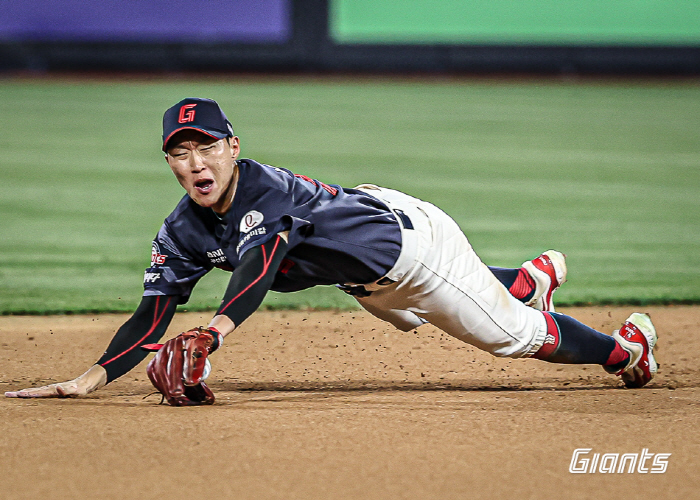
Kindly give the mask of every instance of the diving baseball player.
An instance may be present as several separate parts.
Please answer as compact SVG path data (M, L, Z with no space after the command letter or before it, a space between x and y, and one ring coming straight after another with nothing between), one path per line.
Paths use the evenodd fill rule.
M163 120L163 149L167 163L187 193L165 221L152 244L151 267L145 271L143 299L132 317L120 328L102 356L86 373L71 381L7 393L8 398L86 395L133 369L147 354L147 350L157 351L147 370L150 379L172 406L214 403L214 395L204 382L208 369L208 355L220 347L227 336L258 308L268 290L288 292L331 283L350 294L369 312L405 331L430 323L458 339L498 356L529 357L556 363L600 364L609 372L620 376L627 387L643 387L658 371L652 350L658 338L648 315L635 313L611 336L600 333L565 315L554 312L552 294L566 279L566 263L562 253L550 250L517 269L488 268L480 260L456 223L436 206L395 190L367 184L350 190L248 159L239 159L240 143L225 115L215 101L188 97L166 111ZM198 280L214 267L231 271L231 279L220 306L207 328L195 328L161 344L156 343L164 334L179 304L185 304Z

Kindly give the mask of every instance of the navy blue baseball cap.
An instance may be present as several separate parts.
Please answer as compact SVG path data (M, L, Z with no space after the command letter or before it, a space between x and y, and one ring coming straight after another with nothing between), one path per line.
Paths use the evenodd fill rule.
M191 129L197 130L216 139L222 139L226 137L233 137L234 132L231 124L215 100L201 98L186 98L167 110L163 117L163 151L166 151L167 143L173 135L182 130Z

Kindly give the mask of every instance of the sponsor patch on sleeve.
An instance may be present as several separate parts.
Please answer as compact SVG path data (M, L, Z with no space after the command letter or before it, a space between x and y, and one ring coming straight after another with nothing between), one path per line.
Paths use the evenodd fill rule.
M245 214L242 218L240 222L240 226L239 231L242 233L247 233L259 225L263 222L264 218L263 214L255 210L251 210Z
M157 272L152 272L146 271L144 274L144 284L152 284L157 282L161 277L161 273Z
M167 257L168 256L160 253L160 249L158 243L154 241L152 244L151 267L164 264Z
M163 282L170 283L174 283L178 281L174 272L169 266L160 266L158 267L152 267L145 270L144 277L144 286L146 287L163 284Z
M267 231L265 227L260 227L248 232L243 238L241 238L236 248L236 253L240 253L241 248L253 238L253 237L267 234Z

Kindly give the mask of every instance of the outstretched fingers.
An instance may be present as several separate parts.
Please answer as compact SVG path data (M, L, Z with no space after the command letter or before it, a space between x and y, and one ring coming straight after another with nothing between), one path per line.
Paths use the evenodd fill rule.
M78 389L77 384L71 381L62 383L52 384L36 388L29 388L16 391L11 391L5 392L5 396L9 398L41 398L64 397L68 397L82 395Z

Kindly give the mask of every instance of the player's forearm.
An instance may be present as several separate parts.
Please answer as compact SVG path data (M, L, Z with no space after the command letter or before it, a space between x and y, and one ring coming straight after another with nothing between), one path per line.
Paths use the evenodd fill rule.
M162 337L174 315L178 301L178 296L149 296L143 298L139 306L133 315L117 332L103 355L96 364L104 368L106 375L105 385L128 372L136 366L146 357L147 353L139 347L144 344L156 342Z
M250 249L243 257L240 265L233 273L220 307L210 325L218 330L221 334L225 336L238 326L258 308L272 285L278 268L286 253L287 244L284 238L279 235L260 246Z

